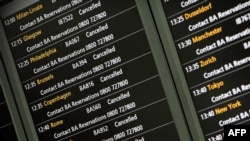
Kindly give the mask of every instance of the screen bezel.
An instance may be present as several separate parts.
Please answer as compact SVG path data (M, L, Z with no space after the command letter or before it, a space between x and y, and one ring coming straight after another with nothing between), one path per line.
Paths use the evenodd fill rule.
M154 17L163 46L170 68L171 72L173 76L180 99L183 107L184 112L186 116L187 122L188 123L193 140L205 141L205 138L201 128L200 124L191 95L184 75L178 55L170 29L164 11L161 1L162 0L149 0L153 14L158 16Z

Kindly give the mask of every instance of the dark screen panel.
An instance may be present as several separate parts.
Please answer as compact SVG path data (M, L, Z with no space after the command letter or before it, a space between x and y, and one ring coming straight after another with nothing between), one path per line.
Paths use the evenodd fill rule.
M234 1L235 0L226 1L204 0L182 1L178 2L169 0L163 0L161 1L165 14L174 42L175 46L171 46L177 50L179 59L182 67L195 108L198 117L205 137L207 141L223 140L223 126L230 124L249 124L250 115L249 96L250 88L249 73L250 69L249 65L250 59L250 53L249 49L250 45L249 37L250 33L249 21L250 17L250 2L246 0Z
M100 1L96 0L48 1L43 0L33 4L12 15L2 20L21 83L39 140L68 140L75 141L84 139L91 140L109 141L116 140L166 140L170 138L172 140L179 140L174 121L170 111L164 90L153 57L144 29L141 22L137 7L134 0L106 0Z

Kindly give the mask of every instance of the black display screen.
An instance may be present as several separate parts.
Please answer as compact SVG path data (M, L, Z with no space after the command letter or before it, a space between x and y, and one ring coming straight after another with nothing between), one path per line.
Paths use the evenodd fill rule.
M136 4L134 0L73 0L69 1L63 0L41 0L2 20L11 50L35 127L40 141L48 140L69 141L91 140L100 141L130 140L136 141L153 140L162 141L171 138L171 140L179 140L174 121L170 111L166 97L153 57L138 11Z
M249 77L250 67L250 23L250 0L229 0L225 1L207 0L194 0L180 1L162 0L162 3L175 45L188 85L204 135L207 141L223 140L223 126L230 124L250 124L250 81Z

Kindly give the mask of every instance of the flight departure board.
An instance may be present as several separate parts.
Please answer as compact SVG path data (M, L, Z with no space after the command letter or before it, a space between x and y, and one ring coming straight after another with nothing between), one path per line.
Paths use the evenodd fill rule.
M162 7L166 22L158 21L162 29L166 29L161 32L167 32L171 38L164 47L166 52L174 48L178 56L180 64L174 64L177 66L181 66L186 80L195 109L199 121L206 141L216 141L223 140L223 126L230 124L250 124L250 81L249 77L250 67L250 23L250 0L229 0L225 1L211 0L187 0L183 1L163 0L159 2ZM170 41L174 45L170 46ZM167 23L165 25L161 23Z
M135 0L40 0L23 8L19 11L6 16L2 20L9 46L23 91L32 119L37 134L38 140L43 141L47 140L54 141L77 141L84 140L107 141L125 140L130 141L150 141L154 140L161 141L169 139L175 141L180 140L176 129L175 122L171 113L166 95L159 74L147 36L140 17Z

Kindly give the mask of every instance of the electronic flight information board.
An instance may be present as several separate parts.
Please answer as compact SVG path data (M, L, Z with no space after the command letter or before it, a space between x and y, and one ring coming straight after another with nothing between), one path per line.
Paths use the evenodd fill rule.
M250 0L229 0L225 1L205 0L185 0L181 1L167 0L42 0L10 1L6 0L1 2L0 49L6 71L14 97L6 96L8 106L15 109L14 127L24 132L16 134L19 140L40 141L78 141L82 140L109 141L163 141L167 140L178 141L224 141L224 125L250 125L250 81L249 77L250 47ZM13 109L9 112L13 115Z
M223 140L223 129L224 125L233 124L245 124L249 125L250 121L250 108L249 104L250 90L250 81L249 77L250 65L250 26L249 22L250 18L250 0L240 0L236 1L232 0L226 1L204 0L190 0L177 2L169 0L164 0L156 2L152 2L155 13L162 14L162 19L157 19L158 24L163 31L161 32L162 38L165 42L165 52L172 57L171 53L175 54L179 64L172 62L172 66L182 68L184 76L176 73L177 77L185 78L189 92L191 98L204 135L207 141ZM168 40L164 39L167 35L171 35ZM156 6L162 7L157 11Z
M189 139L188 133L181 109L178 105L169 108L169 101L174 102L175 100L169 100L166 94L176 96L176 91L169 75L164 75L164 80L154 57L156 56L152 49L152 38L148 39L142 19L138 13L147 7L138 8L138 4L133 0L40 0L17 4L19 9L14 12L6 7L2 12L2 27L5 34L1 37L6 39L2 50L3 58L9 62L6 67L9 71L10 79L14 79L11 85L17 85L15 95L18 100L17 104L28 112L21 113L28 133L34 133L28 136L29 140L72 141L88 140L103 141L129 140L134 141L154 140L163 141L169 139L174 140ZM176 124L181 124L182 128L177 131ZM175 115L180 120L173 120ZM173 111L180 114L171 115ZM167 70L165 66L162 71Z

